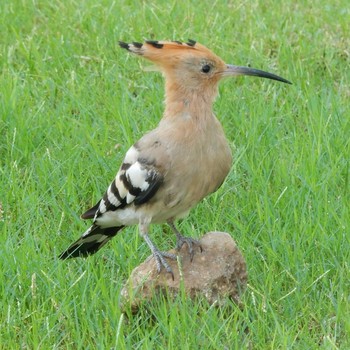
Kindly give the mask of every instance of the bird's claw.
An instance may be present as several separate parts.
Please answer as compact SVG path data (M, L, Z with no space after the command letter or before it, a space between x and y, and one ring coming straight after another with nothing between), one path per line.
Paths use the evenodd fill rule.
M194 253L193 245L197 245L199 247L201 254L203 251L203 249L199 241L190 237L186 237L181 234L177 229L174 224L172 220L169 220L168 223L173 232L176 234L176 251L180 251L183 245L186 244L188 247L191 262L193 261Z
M180 251L183 245L185 244L188 246L191 263L193 261L194 253L194 251L193 246L196 245L199 247L201 254L203 251L203 249L199 241L190 237L186 237L179 234L177 235L176 250L179 251Z
M155 260L158 273L160 273L162 267L169 273L171 274L173 281L174 279L174 274L171 267L170 266L165 259L166 258L173 259L171 260L176 260L177 258L178 257L174 254L169 253L167 252L163 252L158 250L154 250L156 251L153 251L153 256Z

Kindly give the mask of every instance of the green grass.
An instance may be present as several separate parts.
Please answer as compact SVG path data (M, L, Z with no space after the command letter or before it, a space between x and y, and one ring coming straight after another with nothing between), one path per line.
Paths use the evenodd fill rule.
M0 251L0 349L167 349L350 349L350 344L350 231L350 135L349 6L346 0L225 2L133 1L42 1L1 1L0 10L0 228L2 239ZM89 259L61 262L56 256L87 228L78 216L99 198L115 174L125 152L134 141L157 124L163 109L162 76L141 70L146 64L117 47L117 40L140 41L144 38L184 40L195 39L212 49L229 63L252 66L279 74L293 82L292 86L255 78L238 78L225 81L220 87L220 96L215 105L215 112L223 124L235 155L232 171L219 191L203 201L179 226L184 234L198 236L209 230L230 231L245 256L249 270L249 286L243 297L244 310L230 304L221 308L210 308L204 301L192 302L181 296L172 303L160 298L142 309L138 315L123 314L118 305L120 291L129 274L149 253L134 227L128 228L99 253ZM171 248L173 237L161 237L162 228L154 226L154 241L163 248Z

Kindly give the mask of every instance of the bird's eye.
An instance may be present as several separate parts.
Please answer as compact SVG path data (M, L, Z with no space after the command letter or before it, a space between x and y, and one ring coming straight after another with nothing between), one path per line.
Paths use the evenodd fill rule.
M204 73L209 73L211 69L211 66L207 64L206 64L202 66L201 71Z

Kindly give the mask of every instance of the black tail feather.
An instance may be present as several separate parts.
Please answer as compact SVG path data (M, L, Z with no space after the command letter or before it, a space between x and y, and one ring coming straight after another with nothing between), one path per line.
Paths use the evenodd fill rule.
M81 217L83 219L93 219L97 210L98 210L101 200L97 203L97 204L92 207L82 214Z
M69 248L59 255L59 259L65 259L79 257L85 257L91 255L95 253L100 249L121 230L124 226L115 227L107 228L102 228L96 225L92 225L86 233L69 247Z

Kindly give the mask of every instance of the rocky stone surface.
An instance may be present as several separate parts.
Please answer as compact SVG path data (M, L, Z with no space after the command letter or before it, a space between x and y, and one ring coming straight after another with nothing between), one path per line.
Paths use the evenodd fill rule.
M191 263L187 245L183 246L178 254L178 261L167 259L174 273L174 281L171 274L163 270L158 274L154 258L150 257L133 270L121 293L121 297L122 305L129 304L133 311L137 311L139 304L150 299L160 293L166 293L171 296L177 296L182 282L186 293L191 299L201 295L206 298L210 304L218 303L219 304L228 297L238 303L240 298L240 294L245 290L247 282L247 272L245 260L231 236L227 233L223 232L208 232L200 240L203 252L196 245L194 259ZM176 253L172 249L169 253Z

